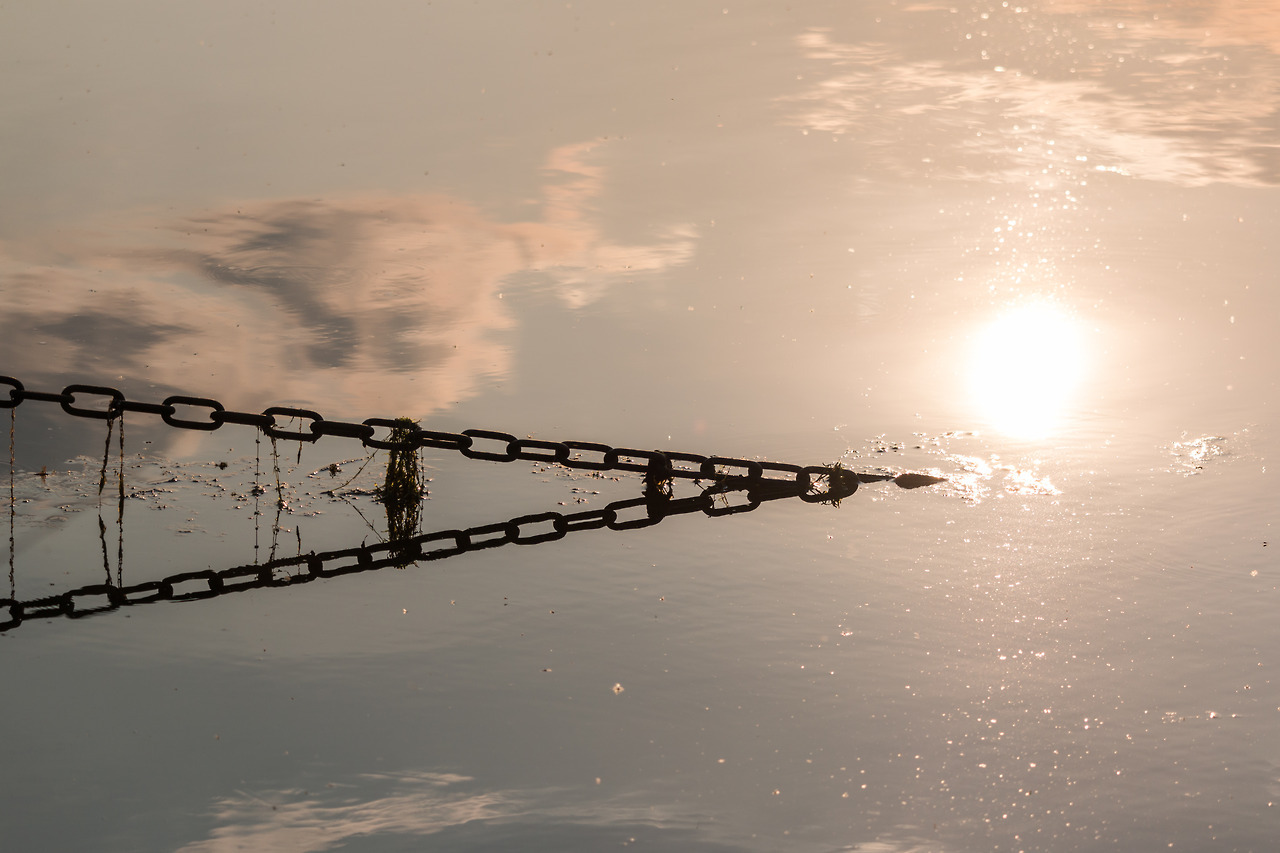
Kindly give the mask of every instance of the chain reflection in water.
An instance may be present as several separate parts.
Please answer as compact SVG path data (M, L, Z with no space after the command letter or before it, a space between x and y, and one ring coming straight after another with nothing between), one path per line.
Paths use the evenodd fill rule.
M752 511L765 502L790 497L808 498L808 488L778 484L752 484L744 480L739 483L719 482L695 496L677 499L658 485L647 485L643 497L614 501L601 509L567 513L552 511L524 515L504 521L462 529L451 529L359 547L296 556L225 569L181 572L162 579L125 586L108 583L89 585L56 595L23 601L0 599L0 609L8 609L8 619L0 623L0 631L7 631L28 620L64 616L75 619L149 602L202 600L251 589L282 587L392 566L403 568L412 563L437 560L508 544L533 545L556 541L573 532L604 528L619 531L653 526L672 516L700 512L712 518ZM824 495L826 503L834 503L857 489L857 477L840 477L833 468L832 481ZM746 503L729 503L730 493L745 495ZM627 518L627 512L643 508L643 515Z

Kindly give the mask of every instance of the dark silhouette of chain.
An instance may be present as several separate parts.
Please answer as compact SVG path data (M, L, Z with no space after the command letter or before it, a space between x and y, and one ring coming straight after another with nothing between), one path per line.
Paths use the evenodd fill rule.
M717 517L752 511L768 501L791 497L810 498L806 488L795 484L765 482L731 487L721 482L692 497L674 498L655 485L647 485L643 497L612 502L600 509L566 513L553 511L524 515L505 521L461 529L451 529L373 544L271 560L260 564L182 572L160 579L124 586L108 583L88 585L55 595L31 600L0 599L0 614L7 610L8 618L0 624L0 632L11 630L26 621L64 616L77 619L151 602L203 600L254 589L289 587L316 580L441 559L510 544L529 546L558 540L573 532L606 528L619 532L653 526L672 516L698 512ZM746 503L728 503L729 492L742 492ZM627 518L641 507L644 514Z
M9 386L9 400L0 400L0 408L12 408L28 400L59 404L64 412L76 417L111 420L130 412L156 415L171 427L210 431L229 424L254 426L273 439L313 443L325 435L359 439L365 447L394 451L413 451L425 447L458 451L467 458L503 462L521 460L595 471L623 471L643 473L649 481L677 478L711 480L734 488L761 484L788 487L810 502L838 500L855 492L860 478L864 481L894 479L884 475L860 475L839 466L806 466L681 452L619 448L595 442L540 440L492 430L468 429L455 433L414 428L397 440L377 437L403 425L389 418L370 418L359 423L328 420L314 410L272 406L259 413L231 411L212 398L171 395L158 404L128 400L122 392L111 387L77 384L68 385L59 393L30 391L16 378L0 375L0 386ZM303 430L282 429L277 419L310 422ZM98 407L89 407L87 400L98 398Z

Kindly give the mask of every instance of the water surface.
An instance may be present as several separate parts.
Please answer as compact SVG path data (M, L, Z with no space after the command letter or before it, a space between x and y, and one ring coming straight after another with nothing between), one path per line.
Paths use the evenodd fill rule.
M946 477L918 491L870 481L836 507L786 498L728 517L684 514L640 530L580 530L563 539L186 602L129 606L85 619L30 618L0 634L8 696L4 830L15 846L111 849L599 849L636 844L670 850L1268 850L1280 827L1280 690L1275 682L1275 323L1280 15L1266 3L1182 3L404 4L78 5L0 10L3 200L0 204L0 371L41 392L87 382L151 403L173 394L215 398L237 412L299 406L345 422L407 415L433 430L490 429L518 435ZM381 541L388 517L371 496L386 456L333 496L368 456L353 439L273 443L246 426L178 431L143 413L108 426L29 400L13 410L11 597L25 602L95 583L122 585ZM641 494L639 475L476 460L429 449L423 532L597 509Z

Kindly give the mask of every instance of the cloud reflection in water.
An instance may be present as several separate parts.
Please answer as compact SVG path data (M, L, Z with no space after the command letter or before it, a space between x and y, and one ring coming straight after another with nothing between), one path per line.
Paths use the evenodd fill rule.
M44 246L0 247L8 321L38 331L39 350L14 339L0 345L2 359L28 382L33 375L145 378L157 385L227 398L230 405L254 407L288 398L332 409L326 415L407 412L419 416L469 395L480 381L506 375L511 357L499 334L515 325L502 297L518 274L534 273L572 309L588 304L610 288L690 261L696 241L692 227L675 225L643 244L618 244L605 237L592 212L605 186L598 143L582 143L555 149L548 157L542 214L536 221L500 222L455 197L435 195L283 199L235 204L187 219L151 213L102 229L102 234L51 235Z
M1044 185L1057 179L1086 179L1093 172L1113 172L1180 185L1226 182L1247 185L1280 183L1280 153L1275 144L1280 88L1280 8L1270 4L1213 4L1237 7L1231 15L1198 3L1178 15L1164 2L1136 8L1127 20L1093 3L1055 3L1048 14L1006 5L973 21L956 20L955 36L972 58L951 63L908 58L884 43L839 43L827 29L813 29L801 37L800 46L809 58L830 63L826 77L791 100L790 124L852 140L872 151L877 165L908 176L993 180ZM915 13L961 16L945 6L926 4L913 7Z
M215 825L208 838L182 846L179 853L221 853L242 850L289 850L304 853L347 848L358 839L365 845L388 844L390 838L416 839L454 849L610 849L637 841L657 841L663 848L722 853L747 850L732 839L732 829L722 828L707 816L678 807L655 806L650 797L628 796L576 804L565 790L484 791L469 777L452 773L404 772L365 774L348 783L327 786L323 791L282 790L253 793L242 791L216 801L212 815Z
M466 792L457 789L470 778L454 774L421 773L417 774L382 774L360 777L359 788L391 787L389 794L370 799L352 794L351 786L328 788L324 795L301 791L278 791L258 796L241 791L218 802L213 813L217 824L209 839L180 847L181 853L214 853L243 849L317 851L332 849L356 837L383 834L429 835L451 826L478 820L515 817L527 810L527 804L497 792Z

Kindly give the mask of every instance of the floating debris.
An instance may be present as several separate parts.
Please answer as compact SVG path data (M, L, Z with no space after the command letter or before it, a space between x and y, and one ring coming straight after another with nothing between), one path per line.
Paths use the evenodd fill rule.
M899 487L905 489L913 489L931 486L939 483L946 482L947 478L924 474L920 473L908 472L899 475L893 478L893 482Z

